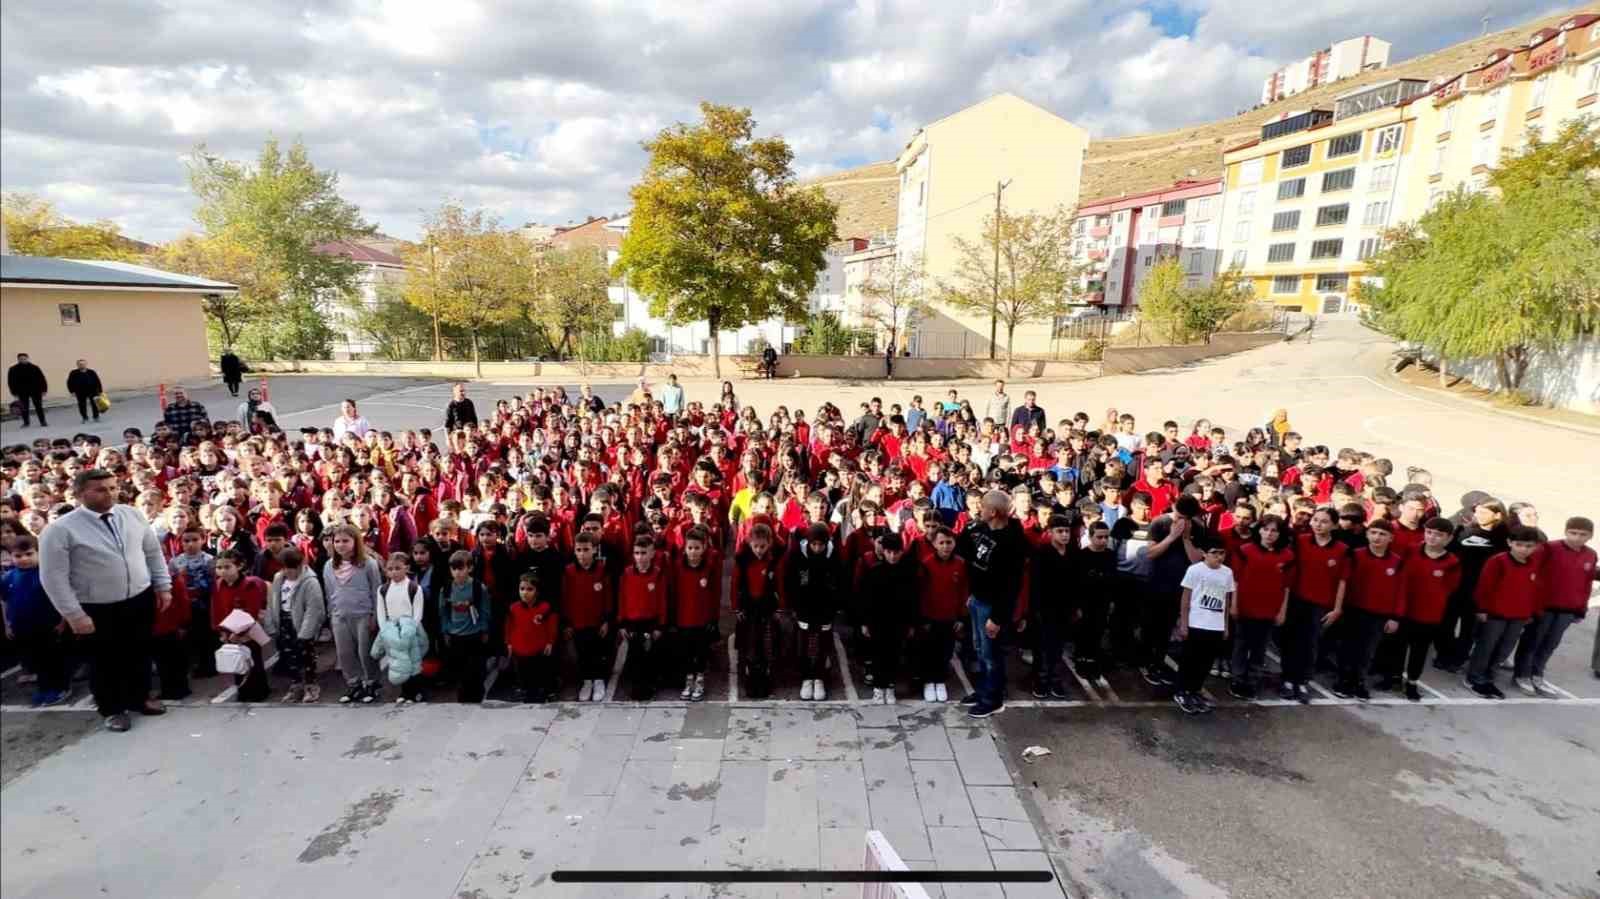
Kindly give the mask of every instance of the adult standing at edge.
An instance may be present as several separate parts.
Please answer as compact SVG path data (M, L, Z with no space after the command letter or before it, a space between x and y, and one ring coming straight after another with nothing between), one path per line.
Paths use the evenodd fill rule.
M685 405L685 394L684 389L678 382L676 374L668 374L666 385L661 388L661 400L664 412L668 417L669 421L673 421L684 412Z
M94 401L103 391L102 382L96 371L88 366L85 359L77 359L75 368L70 371L66 380L66 385L69 392L76 400L78 410L83 423L89 422L91 411L95 422L100 419L100 410Z
M36 413L41 427L47 427L46 418L42 402L44 396L48 391L47 378L41 369L30 361L30 357L25 353L18 353L15 364L8 368L7 375L8 390L17 400L21 407L20 412L25 429L30 425L30 416L29 407L30 401Z
M466 396L466 387L465 383L457 382L452 389L452 399L447 406L444 426L447 431L453 431L459 428L476 426L479 420L473 401Z
M238 397L244 371L243 362L230 346L219 356L219 368L225 384L231 396Z
M988 398L985 410L985 417L993 419L997 427L1005 428L1009 421L1011 405L1009 396L1005 392L1005 380L996 380L994 393Z
M1009 423L1009 428L1014 429L1020 426L1026 431L1030 427L1035 424L1039 425L1042 429L1046 427L1046 414L1044 409L1037 404L1037 395L1035 391L1029 390L1024 393L1024 403L1013 410Z
M40 538L40 577L48 597L74 634L86 639L92 664L91 691L107 730L123 733L131 727L128 711L149 715L164 714L164 705L149 697L151 633L157 609L165 610L172 600L172 581L156 534L133 506L116 504L115 475L99 468L77 473L72 484L79 506L47 527Z
M360 415L355 400L347 398L341 402L341 415L334 420L332 427L334 441L335 445L342 444L347 435L353 435L359 440L364 438L371 429L371 424L364 416Z
M1011 500L1003 490L991 490L982 497L983 520L963 530L959 538L958 552L968 563L971 595L968 602L974 645L980 664L980 680L973 695L963 699L963 704L970 704L969 717L985 718L1004 708L1005 680L1005 633L1012 623L1013 603L1019 591L1027 557L1027 540L1020 526L1011 516Z

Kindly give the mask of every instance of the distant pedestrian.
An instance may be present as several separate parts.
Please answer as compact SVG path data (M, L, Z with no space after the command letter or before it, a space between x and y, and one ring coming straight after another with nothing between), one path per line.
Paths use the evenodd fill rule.
M464 383L456 383L452 389L452 399L446 408L445 428L448 432L460 428L477 427L478 417L473 401L466 396L466 387Z
M24 428L30 426L30 402L37 413L40 426L44 428L47 424L42 402L44 396L48 391L48 382L42 370L30 361L30 357L25 353L18 353L16 364L8 368L7 375L8 390L17 401L19 405Z
M886 346L884 355L885 363L885 378L889 380L893 379L893 370L895 354L892 343Z
M668 374L667 383L661 390L661 399L664 413L672 420L683 413L685 405L685 393L683 387L679 385L677 376L673 374Z
M209 416L204 404L190 400L184 387L178 386L173 389L173 397L164 410L162 421L173 430L180 442L185 441L196 423L209 421Z
M994 392L988 399L985 410L986 417L992 419L998 427L1005 428L1008 422L1011 408L1009 396L1005 393L1005 381L996 379Z
M224 350L219 359L219 366L222 376L231 396L238 397L244 371L244 364L231 347Z
M96 400L103 391L102 382L96 371L88 366L86 360L78 358L75 368L67 375L66 386L75 399L80 416L84 423L89 422L91 411L94 420L98 421L100 417L100 410Z

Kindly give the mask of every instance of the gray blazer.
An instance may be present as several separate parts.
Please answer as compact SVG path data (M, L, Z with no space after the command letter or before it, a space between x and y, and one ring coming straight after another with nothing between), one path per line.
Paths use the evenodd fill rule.
M320 633L326 614L324 595L319 580L309 568L302 568L302 573L290 597L290 617L298 639L304 641L314 641ZM274 638L278 635L281 604L281 589L286 578L284 572L280 571L274 577L270 586L268 598L261 615L261 623L265 631Z
M135 508L120 503L109 511L114 529L108 528L98 515L81 506L43 529L40 539L39 562L42 584L51 602L65 619L84 614L82 605L102 605L125 601L152 587L159 591L171 590L172 579L155 533Z

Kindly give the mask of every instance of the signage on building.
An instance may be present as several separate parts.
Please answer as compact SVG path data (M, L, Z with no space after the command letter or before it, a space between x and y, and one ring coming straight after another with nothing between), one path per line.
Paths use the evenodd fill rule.
M1529 61L1529 71L1538 71L1557 64L1566 59L1567 51L1564 45L1557 45L1551 42L1551 46L1530 56Z
M1433 101L1436 106L1444 103L1460 94L1463 79L1458 77L1435 89L1433 96Z
M1512 57L1508 57L1485 71L1480 78L1479 87L1486 88L1494 86L1507 79L1512 70Z

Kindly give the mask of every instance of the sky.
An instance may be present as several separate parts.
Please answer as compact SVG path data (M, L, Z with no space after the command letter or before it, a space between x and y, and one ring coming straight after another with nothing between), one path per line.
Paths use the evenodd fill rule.
M786 137L803 178L894 156L918 126L999 91L1012 91L1105 137L1161 130L1226 117L1256 102L1266 73L1341 38L1370 33L1392 42L1397 61L1477 35L1486 9L1496 31L1566 7L1536 0L1299 0L1291 4L1229 0L1071 0L975 3L886 0L737 0L733 2L580 0L503 3L480 0L327 0L315 3L223 0L7 0L0 10L0 188L42 195L75 220L111 219L131 237L158 243L196 229L183 159L198 143L228 157L251 159L268 136L303 140L315 164L339 172L341 193L387 234L413 239L425 212L446 199L489 210L507 225L560 224L623 211L646 157L639 143L674 122L697 120L700 100L750 107L762 132Z

